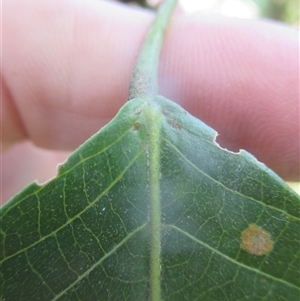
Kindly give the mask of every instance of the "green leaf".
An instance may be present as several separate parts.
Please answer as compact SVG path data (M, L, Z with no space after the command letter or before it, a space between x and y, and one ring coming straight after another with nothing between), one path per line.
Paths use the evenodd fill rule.
M9 301L22 300L121 300L181 301L186 300L281 300L294 301L299 300L300 286L299 216L300 198L275 174L247 152L233 153L223 149L215 142L216 132L171 101L156 95L155 77L158 61L154 58L162 43L162 34L157 40L152 30L150 36L157 48L151 55L154 61L144 63L148 47L143 50L134 73L130 93L135 97L125 104L116 117L70 156L65 164L60 167L57 177L44 185L31 184L1 208L0 250L1 274L1 300ZM160 28L159 16L153 28Z
M30 185L2 209L1 217L2 221L1 230L2 300L146 300L158 290L162 300L299 300L299 198L284 182L249 154L243 151L237 154L222 149L214 142L215 132L172 102L159 96L151 105L140 99L131 100L121 109L116 118L71 155L66 164L60 167L57 178L42 186ZM249 248L255 253L255 247L267 248L263 255L256 255L242 249L242 232L252 224L253 246ZM263 230L270 234L271 242L264 239Z

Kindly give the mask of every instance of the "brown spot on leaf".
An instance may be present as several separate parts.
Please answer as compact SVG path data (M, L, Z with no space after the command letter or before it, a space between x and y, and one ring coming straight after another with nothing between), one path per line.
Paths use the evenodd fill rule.
M257 255L264 255L271 251L273 247L273 243L271 235L260 227L254 224L250 224L249 227L244 230L241 234L241 242L240 247L244 250L252 254Z
M133 130L139 130L140 126L140 122L136 121L135 121L132 126L133 128Z
M168 119L167 121L170 126L176 129L181 129L181 125L179 123L172 119Z

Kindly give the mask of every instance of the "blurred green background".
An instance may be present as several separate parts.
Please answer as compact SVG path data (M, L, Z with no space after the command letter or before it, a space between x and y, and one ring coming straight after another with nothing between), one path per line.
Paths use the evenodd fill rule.
M184 11L191 13L201 11L205 13L218 13L226 15L244 18L260 18L258 17L268 18L288 23L299 28L299 0L208 0L179 0L179 4ZM143 6L154 7L158 6L162 0L121 0L121 2L132 2Z

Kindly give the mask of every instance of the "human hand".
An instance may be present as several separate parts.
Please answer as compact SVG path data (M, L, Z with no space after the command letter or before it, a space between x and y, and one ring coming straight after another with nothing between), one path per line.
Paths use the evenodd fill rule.
M126 101L130 76L144 36L153 18L152 13L118 4L104 1L30 0L5 0L2 6L2 51L3 55L2 82L2 147L9 150L3 155L2 178L2 193L3 201L35 178L44 180L50 165L62 160L67 154L56 151L73 150L109 121ZM298 32L286 26L266 21L245 20L198 15L178 15L173 20L168 30L163 49L159 76L160 94L175 101L219 132L218 143L232 150L246 149L286 179L297 180L299 176L299 87ZM24 141L31 141L38 146L53 150L45 152L36 150L31 145L23 144L14 149L9 149L12 145Z

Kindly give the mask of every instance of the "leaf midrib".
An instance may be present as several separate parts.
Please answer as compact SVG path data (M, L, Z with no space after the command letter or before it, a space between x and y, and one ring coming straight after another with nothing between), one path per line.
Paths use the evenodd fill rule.
M161 264L161 206L160 183L160 141L162 122L162 114L159 106L152 102L147 106L145 108L145 117L148 129L149 129L148 158L149 162L149 185L150 225L150 266L150 300L161 301L161 288L160 284L161 280L160 274Z

